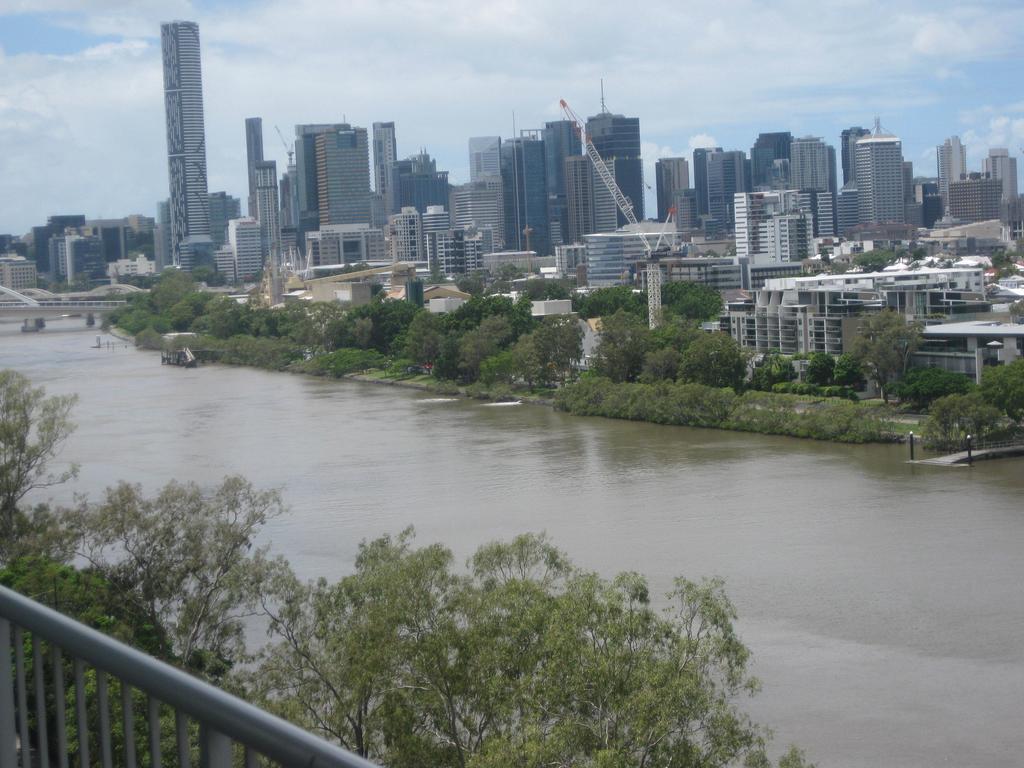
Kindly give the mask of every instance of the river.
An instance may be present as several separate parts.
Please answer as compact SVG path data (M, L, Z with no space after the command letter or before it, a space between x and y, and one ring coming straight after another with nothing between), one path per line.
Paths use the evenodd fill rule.
M359 540L415 525L419 543L443 541L463 560L480 543L526 531L546 531L576 563L607 575L626 569L645 573L658 593L666 592L674 575L723 577L740 614L739 628L764 689L743 707L775 731L774 753L795 742L822 768L930 767L942 765L1019 766L1024 716L1024 459L982 462L970 469L907 465L905 446L846 446L793 439L572 417L535 406L496 407L465 400L444 402L424 393L399 388L215 366L189 370L160 366L158 356L122 347L92 349L96 335L68 319L34 335L0 324L0 367L13 367L53 393L77 393L76 430L60 459L82 465L78 480L47 495L58 502L70 501L74 492L97 498L105 487L123 478L153 490L172 478L212 485L228 473L242 473L262 487L281 488L290 511L267 526L265 539L305 577L337 577L350 570Z

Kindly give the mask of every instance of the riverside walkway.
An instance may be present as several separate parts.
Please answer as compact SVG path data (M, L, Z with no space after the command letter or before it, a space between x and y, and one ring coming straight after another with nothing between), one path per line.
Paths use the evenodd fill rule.
M969 466L973 461L1024 456L1024 441L1007 441L1007 442L987 444L971 449L940 456L915 460L909 463L939 466Z

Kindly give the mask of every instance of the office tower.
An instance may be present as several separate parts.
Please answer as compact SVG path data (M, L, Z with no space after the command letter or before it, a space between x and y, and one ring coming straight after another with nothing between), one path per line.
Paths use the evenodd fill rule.
M262 270L264 266L263 249L259 223L256 219L249 217L231 219L228 225L228 240L227 245L232 256L233 264L233 281L251 280L256 277ZM218 256L221 257L227 249L218 249Z
M373 139L374 191L381 196L386 206L388 198L388 192L390 177L388 172L389 166L397 160L397 148L394 122L376 122L372 123ZM385 215L390 212L385 209Z
M942 145L937 146L937 173L940 195L948 206L949 198L949 182L958 180L967 172L966 153L966 148L961 142L957 135L946 139Z
M883 133L877 121L875 133L858 139L855 149L855 165L858 193L858 224L898 223L904 220L903 160L901 141L895 135Z
M991 148L988 155L983 162L983 171L992 178L1000 180L1003 185L1002 196L1003 200L1014 200L1018 197L1017 161L1015 157L1010 157L1007 148Z
M256 218L259 222L263 257L272 258L279 264L282 255L280 210L276 161L261 161L255 165Z
M414 206L403 207L400 212L390 215L388 221L388 237L391 254L392 262L422 262L426 261L424 251L425 243L423 233L421 215Z
M936 181L917 181L914 185L914 200L921 205L922 213L922 227L931 228L935 222L941 219L944 214L944 205L938 191L938 185Z
M582 155L565 158L565 174L567 190L567 230L563 235L563 243L581 243L584 235L594 233L593 214L593 194L591 162L588 156Z
M241 205L239 199L221 191L208 194L209 204L210 238L214 250L220 248L227 242L229 221L241 217Z
M450 189L447 171L437 171L436 162L426 151L408 158L392 163L389 168L389 195L388 210L399 211L407 207L413 207L422 214L429 205L448 206Z
M971 173L960 179L951 181L949 185L947 214L952 218L964 222L986 221L999 218L1003 191L1003 183L1001 179L992 178L988 175L979 173Z
M247 213L249 217L256 217L257 202L256 197L256 164L264 160L263 149L262 119L258 117L254 117L245 119L248 184Z
M849 181L840 191L837 196L836 207L837 233L844 237L859 224L859 191L856 181Z
M347 124L337 123L335 124L301 124L295 126L295 189L293 193L297 208L296 231L297 244L305 248L305 233L319 229L320 222L319 185L317 173L316 140L317 136L351 128Z
M852 127L843 130L841 133L841 156L843 179L844 186L856 179L855 154L855 148L857 140L862 137L870 134L870 130L860 127Z
M698 211L698 198L696 189L681 189L674 192L672 203L676 210L675 223L675 229L679 232L693 232L700 229L701 221Z
M539 131L523 131L521 136L502 142L500 153L505 225L505 245L507 249L521 250L533 250L544 257L551 252L547 213L547 187L545 175L544 145Z
M501 139L497 136L488 136L486 137L471 137L468 142L469 149L470 177L471 182L479 181L486 177L495 177L500 175L500 153Z
M579 156L582 152L582 143L575 123L568 120L546 122L543 134L545 165L545 177L547 189L548 220L552 246L560 245L568 236L568 202L565 172L565 158L572 156Z
M170 208L168 199L157 203L157 209L156 226L154 232L154 259L156 263L156 271L160 271L171 262Z
M711 220L711 226L715 232L732 231L734 226L734 203L736 193L749 191L746 172L746 154L742 151L716 151L707 154L708 214Z
M504 242L504 209L502 197L502 186L500 176L487 176L482 180L452 187L450 199L452 226L457 229L473 228L479 231L488 231L497 250L501 250Z
M306 251L309 262L312 266L343 265L384 262L389 258L383 230L363 224L349 224L345 225L328 225L315 232L307 233Z
M790 160L790 147L792 140L791 132L760 133L751 150L750 156L751 172L751 181L755 189L762 187L786 188L788 180L785 176L785 164L777 161Z
M721 146L714 148L698 148L693 150L694 187L697 193L698 209L698 216L706 216L709 212L707 157L713 152L722 152Z
M812 214L813 218L813 233L815 237L834 237L837 233L837 220L836 197L833 193L826 191L802 190L797 192L799 201L799 208Z
M801 208L799 194L792 190L781 191L741 193L735 195L736 256L742 258L748 258L755 264L799 261L813 255L813 218L811 212Z
M641 221L645 218L644 207L644 187L639 118L631 118L607 112L602 112L587 119L586 130L599 154L611 171L619 188L631 203L637 220ZM624 225L627 221L620 211L617 216L618 227Z
M820 138L814 137L804 137L793 140L790 146L790 163L791 185L792 189L836 193L835 150Z
M209 209L199 34L198 24L185 20L161 24L163 72L167 136L172 259L174 265L187 270L211 253Z
M319 225L371 223L369 151L366 129L343 124L337 130L317 134L315 138L316 174L318 187Z
M106 259L104 257L102 239L96 234L82 234L68 227L62 234L51 237L48 244L54 276L70 284L79 281L94 281L103 280L107 275Z
M666 221L670 210L674 205L675 192L690 188L689 175L689 164L686 158L678 157L660 158L655 165L656 191L659 221Z

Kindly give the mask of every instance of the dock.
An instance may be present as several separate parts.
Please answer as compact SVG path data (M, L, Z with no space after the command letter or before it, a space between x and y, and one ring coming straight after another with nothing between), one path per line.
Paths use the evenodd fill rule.
M908 463L927 465L952 467L957 466L968 466L975 461L1024 456L1024 443L1017 441L1012 442L999 443L977 448L970 451L965 450L941 456L915 460Z
M186 347L176 350L163 350L161 353L161 363L165 365L171 365L188 368L192 368L197 367L198 363L196 357L188 347Z

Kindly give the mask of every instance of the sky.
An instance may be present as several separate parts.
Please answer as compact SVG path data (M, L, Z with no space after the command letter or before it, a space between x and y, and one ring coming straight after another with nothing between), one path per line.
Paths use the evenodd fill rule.
M244 118L263 117L265 155L283 171L287 152L274 127L291 143L296 123L347 121L368 128L375 121L395 120L399 157L427 149L456 184L468 180L467 138L474 135L503 135L561 118L560 97L584 117L599 111L602 78L608 110L640 118L646 182L653 187L653 163L658 157L686 155L699 145L748 150L762 130L824 137L835 146L844 126L871 126L878 115L884 128L902 138L905 158L913 161L917 175L935 175L935 145L958 134L968 147L968 167L977 171L990 146L1006 147L1019 159L1024 141L1024 92L1019 85L1024 55L1024 4L1019 0L818 0L644 0L610 3L603 0L255 0L0 0L0 233L22 234L54 213L82 213L91 218L156 213L156 202L168 195L159 22L184 18L200 23L210 191L224 190L244 200L247 193Z

